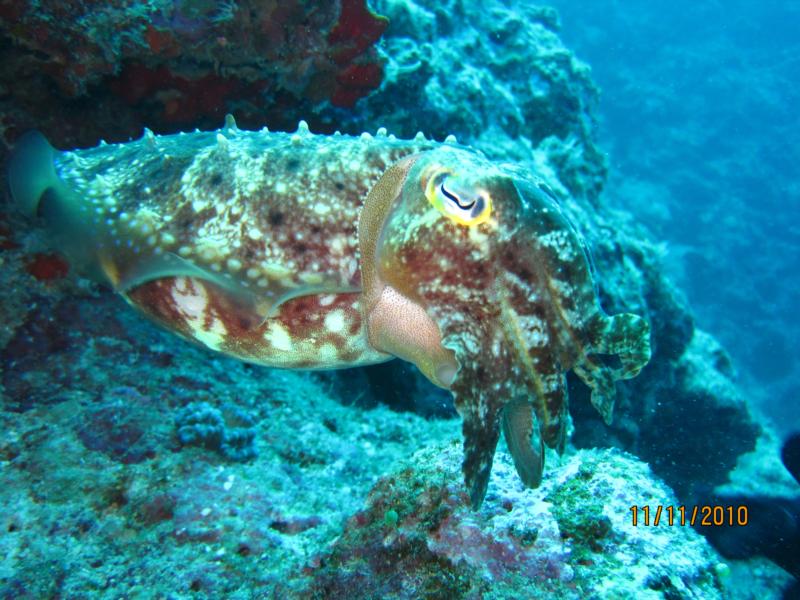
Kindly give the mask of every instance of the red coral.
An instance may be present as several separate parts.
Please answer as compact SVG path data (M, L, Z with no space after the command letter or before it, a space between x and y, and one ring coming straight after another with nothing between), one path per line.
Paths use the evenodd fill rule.
M63 258L56 254L52 254L37 253L26 266L27 272L40 281L49 282L65 277L69 270L69 265Z
M144 33L144 38L152 52L156 55L167 57L177 57L180 53L180 45L171 32L156 28L150 23Z
M380 38L388 24L388 18L371 13L364 0L341 0L341 10L339 20L328 36L329 43L334 47L331 51L331 56L336 63L343 65L349 63L358 56L362 54Z
M244 126L257 127L266 122L279 129L309 117L313 106L326 100L339 107L350 107L379 86L384 76L382 62L374 46L385 30L388 20L369 11L366 0L338 0L267 2L260 0L242 0L229 7L226 3L166 3L164 10L145 14L137 3L120 0L81 2L0 1L0 25L9 36L9 46L0 77L0 86L14 91L0 101L1 115L0 140L12 144L18 131L36 128L46 133L56 147L92 146L102 138L115 142L139 135L143 124L161 134L191 127L209 128L219 124L225 112L233 112Z
M352 64L338 74L336 78L337 85L331 97L331 103L336 106L345 107L352 107L358 99L365 96L371 91L379 87L383 78L383 66L375 62L365 64Z
M388 24L388 19L371 12L363 0L341 0L341 8L339 20L327 37L331 47L328 53L330 57L341 69L336 75L335 84L330 97L332 105L349 108L353 106L358 99L367 95L379 86L383 78L383 67L372 48L373 44L380 38Z
M214 74L208 74L196 79L191 79L174 74L165 66L153 68L138 64L127 67L116 81L109 84L110 89L130 106L136 106L142 103L155 101L161 104L163 108L160 117L163 122L173 124L190 124L208 116L221 116L227 110L227 102L234 99L254 98L263 82L258 82L248 85L236 78L227 78Z
M0 215L0 250L6 250L18 248L19 244L14 241L12 232L9 226L4 221L4 215Z

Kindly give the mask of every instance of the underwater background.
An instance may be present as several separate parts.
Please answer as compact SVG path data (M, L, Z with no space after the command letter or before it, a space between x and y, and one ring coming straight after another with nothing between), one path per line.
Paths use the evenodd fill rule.
M515 163L545 181L591 248L600 302L609 313L634 312L651 322L653 358L637 378L618 383L614 421L607 425L590 404L588 387L568 373L571 422L565 454L548 453L541 487L524 488L501 441L484 503L477 512L470 509L461 472L461 423L448 392L432 386L412 365L399 361L343 371L278 370L246 364L186 342L147 321L110 290L81 276L42 221L24 214L6 189L0 213L0 466L0 598L798 598L800 523L797 450L782 441L800 428L798 326L793 318L798 294L800 188L796 180L800 67L800 8L788 2L551 1L548 5L505 1L359 0L30 2L0 2L0 156L5 164L23 132L39 129L60 151L127 142L149 128L156 136L222 128L229 113L241 129L299 132L302 119L315 135L388 132L406 140L420 132L440 142L451 134L495 160ZM641 509L748 506L748 525L697 527L679 521L655 524Z
M583 3L553 0L564 25L562 37L575 52L592 66L593 77L602 90L600 139L611 165L607 192L644 220L657 239L667 243L666 267L687 296L698 321L722 341L735 360L739 376L762 409L785 434L800 424L798 376L799 336L793 317L800 270L800 194L795 178L800 150L794 142L800 124L792 109L800 99L800 41L797 34L800 21L800 6L791 2L605 2Z

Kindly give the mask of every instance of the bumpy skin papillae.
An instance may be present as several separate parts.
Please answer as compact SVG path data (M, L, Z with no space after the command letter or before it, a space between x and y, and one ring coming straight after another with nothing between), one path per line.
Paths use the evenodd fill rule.
M361 316L357 224L364 198L386 169L401 158L435 145L425 140L397 140L390 136L315 136L302 123L295 134L243 131L231 123L223 131L161 136L149 134L134 142L63 153L54 151L39 133L20 140L11 163L9 176L16 199L31 214L42 213L59 247L70 257L77 268L110 285L139 310L188 339L248 361L289 368L333 368L384 362L392 357L369 346Z
M65 153L55 152L40 135L23 139L11 162L9 178L14 196L26 212L44 217L58 243L80 268L112 286L139 310L182 336L222 352L265 365L296 368L331 368L369 364L398 356L417 365L434 384L451 389L464 423L464 473L472 505L477 508L485 496L494 453L502 427L522 481L532 488L541 482L545 445L563 449L567 404L563 373L571 368L592 387L592 401L607 421L611 419L615 380L634 376L649 359L649 332L646 322L633 315L606 316L599 307L583 243L546 189L515 167L495 165L477 153L448 144L397 140L389 136L313 136L302 123L295 134L239 131L231 121L222 131L159 137L148 134L136 142ZM617 354L621 367L609 368L601 354Z

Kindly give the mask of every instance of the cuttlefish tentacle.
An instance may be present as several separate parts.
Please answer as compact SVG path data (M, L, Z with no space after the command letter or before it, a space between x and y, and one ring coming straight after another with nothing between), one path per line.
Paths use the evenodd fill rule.
M648 362L651 354L649 325L646 320L636 315L627 313L610 316L603 315L590 325L592 348L599 353L617 355L622 367L613 370L615 379L629 379L635 377Z
M536 487L540 484L544 461L543 444L563 452L566 427L566 390L561 366L554 359L552 352L548 347L531 347L520 324L520 316L512 307L509 300L509 290L504 287L499 287L498 297L500 309L500 321L506 345L513 356L513 361L521 371L519 386L526 394L526 400L515 398L507 402L503 415L503 430L518 473L528 487Z
M479 508L486 494L496 448L500 434L500 404L483 399L479 393L477 398L473 396L469 398L469 402L459 402L457 397L457 407L463 420L462 431L464 443L464 454L462 468L471 506L475 509ZM480 406L488 407L487 411L479 411Z

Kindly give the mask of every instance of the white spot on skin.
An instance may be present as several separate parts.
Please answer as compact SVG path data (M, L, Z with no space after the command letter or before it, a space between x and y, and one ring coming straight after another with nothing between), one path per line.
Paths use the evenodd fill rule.
M190 289L189 279L182 277L175 279L175 284L172 289L172 297L177 308L181 312L189 319L196 319L202 316L208 304L208 299L206 295L205 290L202 286L195 286L194 290Z
M325 343L319 347L317 352L318 358L321 362L326 363L332 363L336 360L338 356L338 352L335 346L329 343Z
M345 314L340 310L335 310L326 315L324 320L324 324L327 330L333 333L338 333L344 331L346 325Z
M176 308L183 316L187 324L192 330L192 334L194 338L208 347L217 350L221 347L227 332L223 322L213 314L210 327L205 327L209 308L207 291L200 282L181 277L176 279L171 294Z
M289 352L293 350L293 345L291 337L288 331L283 326L276 322L268 327L265 333L265 339L275 350Z
M291 275L293 271L286 267L281 265L269 263L265 261L261 263L261 265L264 272L267 276L273 279L280 279L285 278Z

